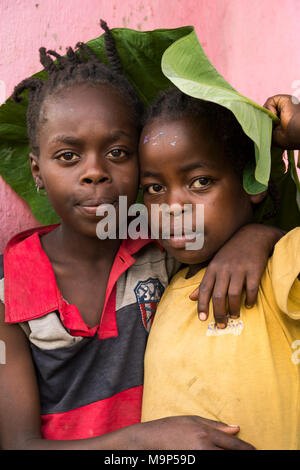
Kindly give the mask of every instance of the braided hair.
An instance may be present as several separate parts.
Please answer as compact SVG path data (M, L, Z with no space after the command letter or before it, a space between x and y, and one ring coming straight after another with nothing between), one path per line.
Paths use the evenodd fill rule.
M71 86L83 84L89 84L93 85L98 84L109 86L113 88L127 101L134 119L139 129L143 110L143 106L135 90L131 84L122 73L122 65L118 55L113 37L105 21L101 20L100 23L105 32L104 37L106 53L110 65L103 64L88 46L81 42L76 45L76 51L69 47L65 57L52 50L47 50L43 47L39 48L40 57L40 61L48 75L48 79L44 81L37 78L27 78L15 87L12 98L15 102L20 102L22 99L21 95L25 90L29 90L29 102L27 110L27 131L30 145L34 153L38 156L39 152L38 139L39 126L42 122L41 109L46 97L63 89Z
M212 137L213 141L217 143L231 163L232 167L239 177L242 184L244 168L251 162L255 164L255 158L254 143L244 132L242 128L232 112L226 108L215 103L191 97L183 93L175 87L160 94L157 99L147 111L143 117L142 122L144 126L155 119L161 118L167 121L174 120L178 120L184 117L189 117L193 118L204 128L206 133ZM279 194L275 184L270 177L268 188L268 192L273 204L273 210L264 216L263 220L269 219L275 216L279 213Z

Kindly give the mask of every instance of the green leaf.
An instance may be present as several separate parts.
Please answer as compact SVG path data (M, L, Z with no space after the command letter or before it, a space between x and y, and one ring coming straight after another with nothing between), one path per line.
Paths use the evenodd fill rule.
M248 174L244 181L245 188L250 194L260 193L262 188L267 186L270 174L271 162L271 156L270 152L271 142L272 120L278 121L277 117L267 110L235 91L216 70L209 61L202 48L194 31L171 45L165 52L162 59L162 69L167 78L177 87L186 94L197 98L213 102L223 106L232 111L246 134L254 141L255 147L256 166L253 179Z
M9 99L0 107L0 173L7 182L29 205L33 214L39 222L46 225L58 222L59 218L52 208L46 196L41 196L37 194L31 174L29 162L29 155L30 151L26 128L26 113L28 102L26 93L24 93L24 100L18 104ZM123 65L124 73L135 87L142 100L146 104L150 103L156 96L158 92L170 86L170 82L163 74L161 70L161 58L164 51L175 41L192 31L193 27L187 27L172 29L165 29L143 32L124 28L111 30ZM103 63L108 62L105 51L103 35L98 38L92 40L87 43ZM47 78L47 72L41 71L33 76L43 80Z
M200 99L213 102L225 107L233 113L244 131L254 142L256 164L247 166L244 172L243 182L244 188L249 194L257 194L266 190L270 177L274 180L281 196L281 209L278 215L270 219L267 223L281 227L285 230L289 230L300 224L300 215L297 200L299 201L299 183L294 160L290 159L289 171L285 174L285 168L282 159L282 151L274 148L271 155L271 145L273 124L277 124L280 120L272 113L236 91L231 86L217 71L211 64L203 50L194 30L171 45L164 53L162 59L162 70L166 77L178 88L187 95ZM268 195L265 200L256 211L256 220L262 223L267 214L272 212L273 203Z
M255 146L256 168L247 167L244 176L244 187L250 193L255 194L266 188L270 174L278 183L279 190L282 196L282 209L276 219L270 219L270 223L288 230L299 224L299 213L296 201L297 192L296 188L297 174L291 160L289 172L285 173L280 151L271 159L270 149L272 122L279 122L274 115L234 90L215 69L205 55L191 26L174 29L161 29L144 32L123 28L111 30L123 65L124 75L129 79L136 89L143 102L147 105L153 101L159 92L171 86L176 86L189 95L215 102L228 108L233 112L247 135L253 140ZM17 105L10 99L0 107L0 173L8 183L29 205L35 217L43 224L55 223L59 220L49 203L48 198L37 195L31 174L29 162L29 149L26 127L27 96L25 92L23 101ZM87 43L102 62L107 62L103 35ZM257 221L263 221L264 215L272 209L271 199L267 198L257 211L256 215ZM47 72L41 71L33 76L43 80L47 78Z

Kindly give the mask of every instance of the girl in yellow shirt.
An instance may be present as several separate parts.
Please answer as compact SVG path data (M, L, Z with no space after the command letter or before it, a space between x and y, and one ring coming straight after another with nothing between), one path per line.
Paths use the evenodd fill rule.
M177 274L166 291L158 308L148 342L145 365L145 382L143 408L143 421L170 416L194 414L218 421L239 423L241 431L238 436L260 449L300 449L299 389L300 385L300 309L300 283L297 279L300 269L300 228L294 229L278 242L261 281L257 303L249 312L242 306L241 311L221 324L215 324L211 304L208 322L199 322L195 314L196 307L188 296L192 287L197 286L205 273L205 268L214 254L241 226L252 221L254 206L262 201L266 193L252 195L245 192L242 182L244 168L254 156L253 142L246 136L232 113L219 105L189 97L176 90L164 94L151 110L142 134L140 144L141 181L144 192L144 202L152 218L152 224L157 219L160 242L172 255L188 266ZM154 206L168 204L171 225L169 238L165 238L162 229L162 217L154 219ZM187 245L197 238L197 214L202 206L204 215L203 246L201 250L187 249ZM178 236L175 229L178 217L188 215L185 204L190 206L191 231L186 235ZM225 312L230 310L230 305L219 305L223 296L216 285L212 304ZM236 277L243 286L244 278L237 272Z

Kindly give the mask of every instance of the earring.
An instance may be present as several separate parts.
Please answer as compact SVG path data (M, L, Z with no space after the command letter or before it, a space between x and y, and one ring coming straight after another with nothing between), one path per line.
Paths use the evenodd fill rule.
M44 189L42 188L38 185L37 181L35 181L36 189L38 195L43 196L47 196L46 190L44 193L41 192L41 189Z

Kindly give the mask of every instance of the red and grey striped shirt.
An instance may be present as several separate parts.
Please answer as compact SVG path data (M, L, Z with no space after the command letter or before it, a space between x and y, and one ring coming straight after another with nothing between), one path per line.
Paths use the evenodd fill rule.
M16 236L8 243L3 257L4 277L0 282L0 300L5 303L5 322L20 324L30 342L39 387L42 419L42 434L45 439L78 439L92 437L107 433L140 421L143 380L143 359L148 333L159 301L170 278L179 268L178 263L151 240L123 240L113 263L106 291L106 297L100 324L92 328L85 324L76 305L69 305L59 291L51 264L40 243L40 237L57 227L49 226L26 231Z

